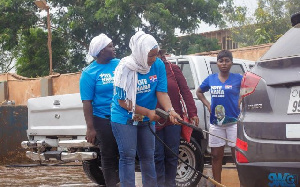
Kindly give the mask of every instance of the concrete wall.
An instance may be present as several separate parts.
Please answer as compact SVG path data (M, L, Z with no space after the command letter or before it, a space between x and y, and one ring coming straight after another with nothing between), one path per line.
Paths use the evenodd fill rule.
M79 81L81 74L82 73L75 73L71 74L64 74L54 78L52 78L53 90L53 95L59 95L66 94L79 93Z
M229 50L232 52L234 58L245 59L254 61L258 61L270 48L272 46L271 42L270 44L266 44L253 46L241 48ZM211 52L207 52L197 53L193 55L208 56L217 56L217 55L219 51L209 51Z
M40 91L40 89L41 85L39 80L21 80L9 81L8 79L8 96L7 100L11 100L15 101L15 104L18 105L26 105L29 98L32 98L41 96Z
M9 73L5 74L0 74L0 104L4 104L4 105L8 104L8 101L14 101L15 105L27 105L27 100L30 98L53 95L69 94L74 93L79 93L79 81L81 74L79 71L79 73L65 74L54 75L45 77L37 78L29 78L18 76L19 75Z

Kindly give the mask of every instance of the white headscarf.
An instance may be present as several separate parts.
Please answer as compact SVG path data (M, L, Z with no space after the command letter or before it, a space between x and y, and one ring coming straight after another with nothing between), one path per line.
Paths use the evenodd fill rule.
M114 82L114 86L118 87L124 90L126 95L125 99L128 106L130 100L132 103L132 109L133 110L129 111L134 113L135 109L136 100L137 86L138 77L137 73L145 74L149 73L151 66L148 65L148 54L153 48L158 48L158 44L154 37L148 34L146 34L142 31L138 31L136 34L131 37L130 41L129 46L132 52L133 53L129 56L122 58L119 64L115 70Z
M89 50L89 54L94 57L96 57L102 49L103 49L111 42L113 41L106 35L102 33L101 34L93 38L90 43Z

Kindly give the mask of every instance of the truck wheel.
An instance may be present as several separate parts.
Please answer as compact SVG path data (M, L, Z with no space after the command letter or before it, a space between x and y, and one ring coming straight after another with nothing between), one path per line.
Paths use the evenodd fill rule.
M202 173L203 171L204 165L203 154L202 154L200 145L197 143L195 139L191 137L191 139L190 143L182 139L181 139L180 143L179 152L179 157L182 159L198 171ZM202 176L198 173L193 170L184 163L182 161L178 160L177 172L176 181L176 186L179 187L196 187L199 182Z
M92 160L82 161L83 169L88 178L93 182L99 185L105 185L105 181L102 170L101 169L101 164L100 160L96 159L94 159Z

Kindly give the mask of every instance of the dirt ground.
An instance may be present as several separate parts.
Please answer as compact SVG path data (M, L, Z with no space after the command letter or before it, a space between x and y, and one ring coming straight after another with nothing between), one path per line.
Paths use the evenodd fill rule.
M29 167L19 167L19 165L11 165L10 167L4 166L0 166L0 186L7 187L5 186L47 187L53 186L72 187L78 186L83 187L94 187L98 186L89 180L84 173L82 168L81 163L69 163L69 164L57 166L40 166L28 165ZM225 186L230 187L238 187L240 186L237 173L235 166L236 165L228 164L224 167L222 174L222 182ZM208 187L212 185L203 178L202 178L197 187ZM141 183L141 175L138 171L136 174L136 182L138 186L142 186ZM204 174L210 176L212 175L210 166L205 166Z

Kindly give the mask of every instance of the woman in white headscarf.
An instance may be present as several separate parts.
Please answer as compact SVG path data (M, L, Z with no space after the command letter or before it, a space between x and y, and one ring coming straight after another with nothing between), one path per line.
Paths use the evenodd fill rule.
M178 123L176 119L181 117L174 111L167 92L167 83L166 72L164 64L157 56L159 48L157 42L154 37L139 30L131 39L129 46L133 54L122 59L116 69L115 74L114 86L116 91L113 100L111 112L112 129L118 145L120 157L119 164L119 170L120 182L122 187L131 187L135 185L135 161L136 153L138 154L141 168L143 185L146 187L157 186L154 158L155 138L148 127L149 126L155 131L155 122L160 118L154 113L158 101L161 104L162 108L170 114L170 119L174 124Z
M100 34L91 40L88 53L96 59L88 66L83 71L80 80L80 93L83 104L83 110L87 127L86 138L89 143L98 144L100 149L102 170L105 181L105 185L108 187L115 187L119 181L118 170L118 150L116 142L111 129L110 120L111 111L110 107L113 95L113 85L114 71L120 60L115 58L117 56L111 39L104 34ZM97 138L98 142L95 142Z

